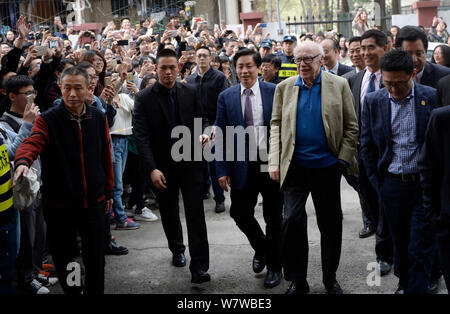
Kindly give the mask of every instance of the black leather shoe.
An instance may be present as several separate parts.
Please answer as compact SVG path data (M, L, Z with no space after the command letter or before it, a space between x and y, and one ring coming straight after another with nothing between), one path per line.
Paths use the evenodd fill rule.
M375 230L369 227L370 226L367 226L363 227L361 231L359 233L359 238L365 238L369 237L374 234L375 234Z
M210 276L207 272L201 271L197 271L199 272L193 272L192 274L191 283L199 284L210 281L211 280Z
M431 281L428 288L428 294L436 294L438 291L439 290L440 278L437 279L432 281Z
M281 281L281 272L271 271L273 270L268 270L264 281L264 287L267 288L271 288L275 287L279 285Z
M210 194L211 193L207 192L203 194L203 199L206 200L210 198Z
M400 285L398 285L398 287L394 293L395 294L405 294L405 292L404 288Z
M105 249L105 255L124 255L128 254L128 249L125 247L117 245L117 243L113 240L111 240L109 244Z
M328 294L343 294L343 292L338 282L336 281L335 281L330 285L326 285L325 287L327 291Z
M264 258L260 258L256 256L256 253L253 258L252 267L254 272L256 273L260 273L265 267L265 263Z
M172 264L177 267L184 267L186 264L186 259L184 255L184 253L176 253L172 255L174 256L173 257Z
M379 259L378 264L380 271L380 275L383 276L387 275L391 270L392 269L392 265L382 260L380 260Z
M226 212L225 211L225 206L223 201L221 202L216 202L215 208L215 212L218 213Z
M290 284L290 285L285 294L289 295L293 295L308 294L310 290L308 283L306 282L302 285L294 281Z

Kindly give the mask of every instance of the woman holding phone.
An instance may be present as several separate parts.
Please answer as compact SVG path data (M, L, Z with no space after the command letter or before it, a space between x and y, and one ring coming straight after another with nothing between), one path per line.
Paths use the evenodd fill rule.
M98 81L97 85L94 92L94 95L98 97L102 92L105 86L106 66L106 61L104 57L101 53L96 50L89 50L87 51L86 51L82 54L79 62L85 61L89 62L94 65L94 67L99 78Z
M370 29L368 22L368 15L366 11L362 8L359 8L352 23L353 36L362 36L363 33Z

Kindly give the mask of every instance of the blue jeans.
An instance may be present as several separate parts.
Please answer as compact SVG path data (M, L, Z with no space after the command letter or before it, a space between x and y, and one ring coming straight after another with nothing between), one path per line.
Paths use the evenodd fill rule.
M115 215L115 219L117 223L122 223L126 220L127 216L124 210L122 202L123 187L123 183L122 179L125 168L128 152L128 141L126 137L120 137L112 136L112 142L114 153L114 161L113 165L114 175L114 181L113 198L114 202L113 207L113 211Z
M20 240L20 218L18 210L15 210L9 222L2 226L0 226L0 295L7 294L13 294L13 283L14 279L16 258L19 250Z

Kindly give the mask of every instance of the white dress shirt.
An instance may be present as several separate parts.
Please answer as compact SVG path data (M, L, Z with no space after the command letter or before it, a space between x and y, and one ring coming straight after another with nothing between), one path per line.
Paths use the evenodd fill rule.
M267 129L264 125L264 120L262 100L259 83L259 80L256 80L256 83L250 88L252 91L250 98L252 104L252 108L253 122L255 129L255 137L257 140L258 148L266 149L267 145L266 134ZM245 104L246 98L245 89L246 89L241 83L241 102L242 112L243 118L245 115Z
M368 86L370 81L370 77L372 73L367 67L363 78L361 86L360 102L361 106L361 111L363 104L364 98L367 92ZM381 81L381 70L379 69L375 74L375 91L379 90Z

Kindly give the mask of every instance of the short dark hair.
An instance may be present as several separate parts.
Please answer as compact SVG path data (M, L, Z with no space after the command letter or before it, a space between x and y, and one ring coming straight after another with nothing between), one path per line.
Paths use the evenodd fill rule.
M84 69L85 70L89 69L87 68L91 68L95 69L94 65L91 63L87 61L83 61L79 63L78 62L77 66Z
M71 65L75 66L75 61L73 59L67 58L66 58L61 59L61 60L56 68L56 71L61 72L62 72L67 64L71 64Z
M391 37L393 39L394 38L393 34L389 31L383 31L383 32L387 37Z
M424 49L426 51L428 47L428 43L427 36L423 30L419 27L413 26L406 26L402 28L401 28L397 35L395 44L396 48L400 48L401 49L403 41L416 41L420 39L423 43Z
M265 56L262 59L262 63L271 63L276 68L280 68L281 66L281 59L277 56L273 54L269 54Z
M199 50L203 49L208 51L210 56L211 56L211 52L207 46L201 45L203 46L199 46L198 49L197 47L195 51L197 52Z
M258 68L261 64L261 57L259 53L254 51L254 50L246 48L245 48L241 50L240 50L234 55L233 60L234 66L236 67L238 59L241 57L245 56L250 55L252 56L254 61Z
M121 23L125 20L129 20L131 23L131 19L128 17L123 17L122 19L121 17L120 23Z
M407 52L400 50L393 50L386 53L381 59L380 63L380 67L381 71L385 71L389 72L396 71L403 71L409 75L413 74L414 68L414 64L412 56Z
M339 46L336 40L335 40L331 38L323 38L325 39L321 42L323 42L327 40L331 41L333 44L333 50L339 50Z
M145 88L146 88L146 86L151 79L156 79L156 80L158 79L157 74L152 74L145 76L142 80L140 85L139 88L141 90Z
M364 39L373 38L374 38L377 46L381 47L385 47L383 46L387 45L387 36L381 31L375 29L371 29L367 31L363 33L363 34L361 37L361 43Z
M232 42L238 42L238 39L234 37L231 38L226 40L225 43L228 47L228 45L231 41Z
M158 52L156 60L156 63L158 63L160 58L165 57L173 57L178 60L176 53L176 52L171 49L169 49L165 48Z
M358 42L361 43L361 37L359 36L354 36L350 38L349 41L349 45L354 42Z
M14 75L9 78L4 84L4 86L6 90L6 94L9 95L9 93L18 93L20 89L27 86L34 85L34 81L28 77L24 75Z
M394 28L397 30L397 33L400 29L401 28L395 25L393 25L392 24L391 29Z
M68 75L75 76L76 76L80 75L84 77L86 82L86 86L89 86L90 82L90 79L88 74L85 68L81 67L80 64L77 64L76 66L68 68L63 71L61 75L61 83L63 82L63 78ZM91 65L90 63L86 62L87 64Z

